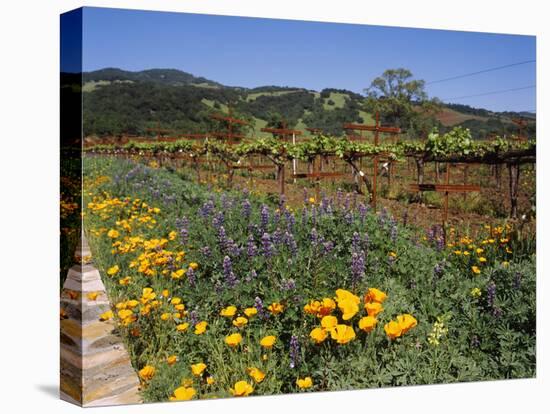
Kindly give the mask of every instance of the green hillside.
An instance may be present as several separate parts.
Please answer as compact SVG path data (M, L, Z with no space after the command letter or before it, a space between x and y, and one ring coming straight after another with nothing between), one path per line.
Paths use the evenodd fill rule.
M251 126L240 131L250 136L267 136L259 130L265 127L285 124L292 129L321 128L326 134L343 135L342 124L347 123L373 124L373 116L364 109L364 96L348 90L328 88L318 91L295 87L269 85L255 88L230 87L211 80L174 69L156 69L134 72L113 68L83 73L84 130L85 136L108 136L125 134L154 135L147 129L156 128L158 124L176 134L217 131L225 127L210 117L214 113L228 113L230 108L233 115L249 121ZM475 138L483 139L489 134L517 134L517 126L511 120L520 116L530 120L526 131L530 136L535 134L535 114L495 113L487 110L456 104L446 104L436 118L442 131L458 125L470 128Z

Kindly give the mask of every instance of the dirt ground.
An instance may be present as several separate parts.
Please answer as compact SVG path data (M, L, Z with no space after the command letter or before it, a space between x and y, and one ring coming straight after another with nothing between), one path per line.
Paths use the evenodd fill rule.
M462 166L453 166L450 172L450 184L475 184L481 186L481 193L451 194L449 198L449 210L447 224L454 227L462 234L475 234L485 224L496 226L501 224L505 221L511 224L522 224L526 231L535 232L536 222L530 213L533 196L535 192L535 173L534 166L524 166L520 178L520 189L518 201L520 216L525 215L525 219L509 220L510 202L508 187L508 171L503 167L501 174L501 185L498 189L494 168L484 165L475 165L467 167L466 175ZM443 222L443 212L444 197L442 193L424 193L424 202L412 202L411 198L416 194L408 190L408 185L416 182L415 170L406 161L394 165L389 186L387 176L381 175L378 180L377 212L384 208L399 221L413 227L424 230ZM346 172L345 176L320 181L318 191L312 179L297 179L295 184L291 178L286 180L285 195L288 204L295 207L303 206L305 189L309 197L318 197L324 193L328 196L333 196L340 188L344 194L351 194L353 190L353 180L348 167L342 164L338 164L324 171L339 171ZM278 197L279 185L271 171L254 171L251 177L249 172L241 170L233 176L233 186L252 189L253 191ZM436 176L435 167L432 165L426 168L424 183L445 183L445 166L440 167L439 180ZM213 179L222 184L227 176L223 171L201 174L206 178ZM362 167L365 171L372 171L372 164L365 163ZM360 193L356 198L366 203L368 198ZM297 172L307 172L307 166L300 165Z

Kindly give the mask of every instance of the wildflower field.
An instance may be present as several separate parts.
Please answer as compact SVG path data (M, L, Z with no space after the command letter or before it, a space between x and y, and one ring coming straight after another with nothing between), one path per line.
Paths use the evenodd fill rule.
M185 174L169 168L155 168L133 161L97 156L84 158L84 224L96 264L107 287L114 309L101 315L101 320L115 320L142 382L142 396L147 401L181 400L425 384L531 377L535 376L535 244L519 237L509 223L482 228L474 239L451 228L445 240L437 229L427 233L401 225L384 210L375 213L355 195L340 193L318 200L305 191L303 205L290 207L283 198L278 200L245 190L227 190L193 183Z

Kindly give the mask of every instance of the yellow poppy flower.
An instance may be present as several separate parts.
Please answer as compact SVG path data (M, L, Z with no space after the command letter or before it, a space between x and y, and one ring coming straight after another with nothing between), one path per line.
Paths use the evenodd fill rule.
M190 400L195 396L196 392L194 388L190 387L186 387L182 386L183 387L179 387L175 390L174 390L173 394L170 398L171 401L185 401Z
M195 325L195 329L194 332L196 335L200 335L206 332L206 327L207 329L208 323L205 321L201 321Z
M272 348L276 341L276 337L272 335L268 335L270 336L266 336L261 339L260 344L263 348L270 349Z
M377 321L375 317L371 316L367 316L362 318L359 320L359 328L365 332L371 332L375 327L377 323Z
M309 303L304 306L304 312L308 313L306 314L311 314L315 315L318 314L319 310L320 310L321 304L319 301L310 301L310 303Z
M107 274L110 276L112 276L119 272L119 266L117 265L115 265L113 266L107 270Z
M244 317L240 316L241 317L237 317L234 321L233 319L233 325L239 328L244 326L248 323L248 319Z
M329 316L324 316L321 321L321 326L326 330L330 331L335 328L338 323L338 319L334 316L328 315Z
M99 295L100 292L90 292L87 294L87 298L91 301L95 301Z
M359 308L358 303L354 300L350 298L349 299L339 300L338 302L338 306L342 313L342 319L344 320L348 320L352 318L359 310Z
M321 343L327 338L328 334L326 330L318 327L315 327L310 333L310 338L317 344Z
M202 363L193 364L192 363L191 368L193 375L197 376L201 376L204 370L206 369L207 365L201 362Z
M230 391L234 396L238 397L242 396L246 396L250 394L254 391L254 389L248 382L244 381L239 381L235 383L234 387L230 389Z
M117 230L113 229L112 229L107 232L107 236L110 238L118 238L119 236L119 232Z
M369 288L367 293L365 296L365 302L373 302L382 303L386 300L387 296L387 294L375 288Z
M355 333L352 327L347 325L340 324L335 327L330 333L332 339L336 341L340 344L345 344L349 342L355 338Z
M274 315L276 315L283 312L284 308L284 307L282 304L274 302L268 306L268 310Z
M264 379L266 375L266 374L259 369L255 367L251 367L247 369L248 374L253 378L256 383L261 383Z
M166 359L167 364L170 366L174 365L177 361L177 356L175 355L170 355L172 356L168 356Z
M234 306L229 306L221 310L220 315L223 316L228 317L232 317L236 314L237 308Z
M156 371L154 367L149 365L146 365L145 367L141 369L138 373L141 379L145 381L149 381L150 380L154 377Z
M365 311L366 309L368 315L372 317L376 317L379 313L383 311L383 307L380 303L376 302L371 302L373 303L369 303L365 304Z
M481 271L478 266L475 266L475 265L471 267L472 272L475 274L480 274L481 272Z
M242 340L242 336L238 333L234 333L225 337L225 343L231 347L235 347L239 345L239 344Z
M349 300L357 304L361 303L360 302L360 298L352 293L344 289L340 289L336 290L336 298L338 302L343 301Z
M397 321L402 331L402 334L404 334L416 326L417 326L417 321L412 315L408 314L403 314L396 317Z
M245 315L249 318L257 314L257 309L254 307L249 307L244 310Z
M188 329L189 325L189 323L185 322L186 323L179 324L176 326L176 330L180 332L184 332Z
M129 276L127 276L119 280L119 285L124 286L128 286L131 281L131 277Z
M298 378L296 381L296 385L301 389L305 389L310 388L313 384L312 378L308 376L302 379Z
M114 315L112 311L110 310L105 312L100 315L100 319L101 321L105 321L113 318Z
M402 335L402 329L399 323L395 321L389 321L384 327L384 329L387 335L390 339L394 339Z

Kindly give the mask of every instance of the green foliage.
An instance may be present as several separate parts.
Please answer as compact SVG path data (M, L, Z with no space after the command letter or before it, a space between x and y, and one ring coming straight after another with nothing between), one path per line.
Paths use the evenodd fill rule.
M297 393L296 379L311 375L314 391L528 377L535 376L536 279L534 245L529 248L516 238L508 225L489 229L475 240L466 237L454 238L450 229L447 247L434 233L423 242L415 232L396 223L385 211L374 215L366 206L350 207L340 199L327 199L313 205L308 201L296 212L279 199L270 204L245 192L217 192L181 179L177 174L121 160L102 157L84 158L84 175L86 186L84 205L109 201L117 208L87 209L84 217L96 263L103 275L115 263L121 267L121 274L105 280L111 299L118 301L141 298L143 286L153 288L161 304L146 314L140 313L129 326L119 326L137 370L148 364L156 367L155 377L143 386L146 401L165 401L185 378L190 378L199 398L224 397L237 380L250 380L246 369L255 365L266 373L266 378L254 387L254 394ZM388 294L374 330L368 334L357 328L358 315L346 322L355 328L356 338L343 346L330 339L316 346L308 335L319 323L317 316L305 314L303 307L311 300L334 296L335 289L345 288L362 297L368 287L377 287ZM111 253L133 237L154 240L166 238L170 252L185 251L185 264L159 266L157 275L148 276L138 271L141 250ZM182 297L186 309L209 323L205 335L176 331L174 321L160 319L160 313L170 311L169 298ZM253 316L244 328L235 328L230 319L220 316L220 310L229 305L237 306L239 314L256 302L259 297L265 305L275 302L285 305L283 313L265 318ZM389 340L382 327L401 313L411 313L419 325L395 340ZM364 275L356 279L351 272L353 254L358 248L365 253ZM204 377L193 377L189 365L202 361L217 383L207 386ZM193 278L172 279L169 272L193 262L199 263ZM258 151L283 151L284 145L262 140L250 144ZM234 350L224 343L225 335L240 331L244 341ZM264 335L276 335L277 341L272 350L263 350L258 343ZM290 341L293 334L299 343L298 362L291 366ZM323 136L307 148L344 145ZM137 220L129 231L124 229L123 220L151 215L155 222ZM239 283L228 284L226 256ZM165 363L167 355L177 355L178 361L173 367ZM106 235L108 229L116 229L122 234L114 240ZM124 286L118 283L118 277L131 276L131 283ZM189 313L175 321L193 323ZM170 291L168 299L159 298L163 289ZM252 243L256 254L247 253ZM154 206L161 209L155 214L150 212ZM168 234L177 229L175 239ZM159 270L169 268L165 276Z

